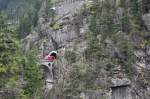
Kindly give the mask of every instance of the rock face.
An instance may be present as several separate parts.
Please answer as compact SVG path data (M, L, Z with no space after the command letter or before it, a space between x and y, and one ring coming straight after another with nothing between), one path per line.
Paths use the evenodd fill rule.
M149 53L150 49L148 45L144 45L144 48L143 46L135 50L134 54L135 54L137 60L136 61L136 68L138 72L139 73L135 79L136 79L136 82L133 83L138 85L133 85L134 87L132 89L132 95L133 99L149 99L150 95L149 92L150 94L149 89L149 84L147 87L147 83L148 84L150 79L148 78L150 77L146 77L149 75L150 65L150 63L149 58L150 60L150 55ZM144 88L142 87L145 86Z
M39 19L38 26L38 32L36 29L35 32L29 35L23 40L22 40L26 46L23 49L24 52L27 52L31 48L33 44L36 45L39 51L39 56L40 58L47 54L51 51L53 50L57 50L62 56L66 50L73 50L75 45L76 46L79 48L76 50L81 51L85 46L84 36L85 34L86 28L86 24L83 23L82 17L80 17L74 14L80 9L84 2L84 0L63 0L65 1L56 4L53 8L57 8L55 9L56 15L57 16L53 18L53 22L49 19L48 19L47 23L43 17L42 19L42 15ZM56 82L56 79L54 78L53 71L51 70L55 69L52 67L49 67L47 63L43 62L39 63L45 68L44 73L45 71L45 80L46 84L45 85L46 89L44 93L46 97L46 99L48 99L47 94L53 89ZM58 72L55 76L57 75L57 80L61 81L61 79L64 79L65 74L69 68L69 66L66 60L62 59L60 64L58 63L54 64L54 68L59 68ZM41 6L45 6L45 1L44 4ZM75 97L73 97L76 99L79 99Z
M76 11L77 13L83 4L84 4L85 0L65 0L63 1L58 3L53 6L54 9L55 7L56 15L53 20L55 21L52 25L51 20L50 18L49 21L45 22L45 19L42 17L39 18L39 31L35 31L31 34L26 37L23 41L26 45L23 49L24 52L27 52L32 46L32 44L37 45L39 52L40 56L43 56L53 50L57 50L59 53L59 62L53 65L55 66L53 67L58 68L57 77L57 83L63 81L61 82L65 83L64 79L71 67L71 66L63 57L66 50L68 51L76 50L77 54L81 54L86 48L85 34L88 30L88 25L84 19L80 16L76 15ZM111 93L109 92L89 91L84 92L84 91L80 93L80 97L78 96L72 97L74 96L68 96L67 99L120 99L150 99L148 98L150 90L149 86L147 88L142 90L145 95L145 98L142 98L135 93L141 93L140 91L136 92L132 87L131 81L125 77L122 77L122 74L119 74L119 78L115 77L111 79L111 85L107 86L111 88ZM150 68L149 63L150 57L150 47L145 48L147 49L140 49L136 51L135 52L135 56L136 56L138 60L136 64L137 67L141 67L139 71L141 71L141 68L148 69ZM117 47L110 41L112 40L106 40L107 45L106 47L106 51L111 57L112 58L117 55L118 57L122 58L126 57L121 54L121 53ZM56 79L52 73L52 66L51 68L47 68L49 64L41 63L42 67L43 65L48 69L45 70L46 74L46 82L47 80L46 87L48 89L52 89L52 88L54 84L48 82L52 82L54 83ZM145 23L145 24L150 31L150 14L147 14L142 17ZM122 18L122 9L118 9L118 18ZM63 99L61 98L54 98L57 99Z
M150 31L150 14L149 13L144 15L142 16L144 17L142 17L145 24L148 30Z
M41 44L39 45L45 45L46 46L49 48L44 48L44 50L54 50L62 48L66 46L70 47L75 45L73 44L76 40L78 38L84 35L84 33L82 31L84 27L84 25L82 23L82 19L77 16L74 15L77 9L80 9L84 2L83 0L64 0L63 2L57 3L54 7L56 8L55 12L57 17L54 18L54 23L55 23L52 27L48 26L50 25L49 22L45 24L44 25L41 21L40 23L42 23L38 26L40 26L42 31L41 34L42 35L44 35L45 43L45 44L42 43L44 42L40 42Z
M65 0L62 2L60 2L54 5L56 14L56 18L55 16L54 19L55 24L51 27L50 28L51 20L50 18L49 21L45 22L45 19L41 16L40 16L38 24L38 31L36 30L21 41L26 45L23 49L24 52L27 52L32 46L34 44L38 46L38 50L40 51L41 55L45 54L52 50L57 50L65 47L72 48L74 48L73 47L77 40L78 38L78 44L80 44L80 39L82 43L83 39L82 39L84 34L86 29L85 24L83 24L82 18L79 17L74 15L76 11L80 9L84 2L84 0ZM45 6L45 2L44 1L43 6ZM40 7L43 8L45 7ZM70 12L72 13L69 13Z
M135 51L135 53L134 53L137 58L137 60L136 64L139 70L142 69L150 69L150 49L148 45L147 47L143 48L141 48Z
M83 4L85 0L65 0L62 2L57 3L53 6L56 8L56 12L60 18L61 17L64 15L69 14L73 14L78 11L76 10L79 10L79 7L80 9Z
M129 79L125 78L121 79L118 78L114 79L114 78L111 80L112 84L112 88L117 87L126 86L130 86L131 83Z

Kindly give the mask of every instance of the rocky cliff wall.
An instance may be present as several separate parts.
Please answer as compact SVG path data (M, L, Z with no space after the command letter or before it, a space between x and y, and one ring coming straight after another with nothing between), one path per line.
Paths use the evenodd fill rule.
M55 99L62 99L61 94L63 97L63 91L65 87L66 80L72 68L72 64L71 64L66 60L64 56L66 51L75 51L76 56L80 59L82 56L81 52L82 53L87 47L85 37L86 33L89 32L88 25L87 21L85 20L89 17L83 17L80 13L80 9L82 6L86 1L82 0L67 0L54 4L54 6L53 7L55 11L55 17L53 17L53 21L51 21L51 18L47 21L42 17L39 18L39 22L38 26L39 28L26 37L23 41L27 44L26 45L24 49L25 52L29 50L32 46L32 44L35 44L39 50L40 55L38 56L42 56L50 51L55 50L57 50L59 54L59 58L57 62L55 64L55 76L56 84L53 93L55 93L54 98ZM115 78L105 78L112 82L108 85L108 89L107 90L99 91L91 90L93 91L87 91L80 92L80 95L76 96L69 96L63 99L79 99L79 98L84 99L150 99L150 92L150 88L147 81L149 81L150 79L148 75L149 75L149 67L150 69L149 62L149 54L150 50L148 46L142 48L138 48L140 49L135 50L136 61L135 65L137 73L133 78L136 78L133 80L128 80L126 76L120 77L120 75L124 75L119 73L117 74L118 76L113 77ZM122 57L122 55L119 51L119 47L118 49L112 42L108 40L109 42L106 41L107 47L106 51L110 54L112 54L112 58L116 52L117 53ZM149 29L149 15L147 14L143 16L143 18L144 22L148 29ZM122 17L122 9L118 8L118 18ZM147 84L145 88L143 84ZM76 60L77 64L79 60ZM105 81L100 81L103 82Z

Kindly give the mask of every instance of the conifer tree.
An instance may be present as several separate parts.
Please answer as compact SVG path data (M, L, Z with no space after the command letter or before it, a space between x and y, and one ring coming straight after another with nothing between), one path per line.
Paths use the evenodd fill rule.
M0 88L5 87L5 85L6 85L10 82L15 83L15 81L17 80L18 66L20 65L18 65L20 57L19 52L19 44L17 38L16 40L16 35L13 29L10 29L5 23L4 17L2 16L0 16L0 77L1 75L0 80Z

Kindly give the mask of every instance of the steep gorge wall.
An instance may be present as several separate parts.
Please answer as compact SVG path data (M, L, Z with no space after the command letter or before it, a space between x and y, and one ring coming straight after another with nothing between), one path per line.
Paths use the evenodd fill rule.
M88 25L85 20L85 19L80 16L76 15L85 1L79 0L66 0L63 2L61 2L54 5L56 11L56 16L54 17L54 21L56 20L55 24L52 26L50 26L51 22L49 21L45 22L42 22L42 16L39 21L40 32L41 33L37 33L38 31L36 31L31 34L26 38L24 39L28 42L25 50L29 50L33 43L38 46L41 55L45 54L52 50L58 50L59 54L59 59L56 63L55 65L57 69L56 70L56 76L57 80L56 89L54 92L56 92L55 94L61 93L62 94L59 90L58 92L59 87L61 89L59 85L61 82L65 83L65 80L67 77L72 65L68 63L66 59L64 58L65 52L66 51L76 51L76 55L78 53L80 58L80 54L87 46L86 47L85 35L88 30ZM71 99L77 98L81 97L81 99L149 99L149 87L145 88L139 90L137 85L135 81L129 84L127 83L126 85L126 79L124 82L124 79L120 79L114 83L117 85L112 87L111 85L108 86L112 89L108 92L104 92L94 91L95 90L89 91L81 92L81 95L79 97L67 96ZM148 46L145 52L145 49L139 49L135 51L135 55L140 60L137 60L137 68L139 68L139 72L140 72L144 69L143 68L147 70L149 67L149 52L150 50ZM56 95L54 99L61 99L60 97L56 98ZM137 75L142 76L142 72ZM146 24L148 24L147 27L150 24L145 21ZM118 79L117 77L116 80L118 80Z

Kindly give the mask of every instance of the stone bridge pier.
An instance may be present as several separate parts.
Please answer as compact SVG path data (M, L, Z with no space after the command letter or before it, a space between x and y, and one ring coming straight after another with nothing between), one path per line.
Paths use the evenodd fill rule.
M132 99L130 85L130 81L126 78L120 79L116 78L118 79L112 79L113 86L112 84L111 88L112 92L111 99Z
M44 74L45 82L45 86L46 90L50 90L49 91L53 88L54 83L54 79L53 68L53 63L51 62L43 61L42 60L41 65L44 69Z
M114 75L112 76L114 76L111 80L111 85L112 83L111 87L111 91L112 91L111 95L111 99L132 99L131 90L130 86L131 88L131 81L127 78L126 77L121 68L121 66L118 66L118 67L114 69Z

